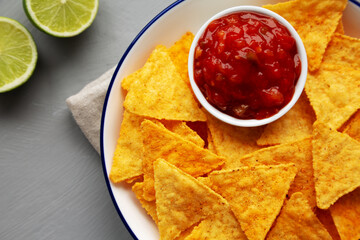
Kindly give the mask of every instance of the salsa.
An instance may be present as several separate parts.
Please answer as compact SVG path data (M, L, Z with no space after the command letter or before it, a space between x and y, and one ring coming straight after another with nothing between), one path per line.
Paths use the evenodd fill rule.
M199 40L195 49L194 58L194 80L209 103L222 112L239 119L262 119L267 118L275 114L285 106L292 99L301 70L301 62L297 50L295 40L286 28L274 18L253 12L241 12L217 19L210 23Z

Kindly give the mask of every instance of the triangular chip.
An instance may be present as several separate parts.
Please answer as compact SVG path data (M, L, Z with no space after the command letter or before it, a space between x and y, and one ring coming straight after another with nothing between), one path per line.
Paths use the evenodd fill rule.
M224 163L224 158L220 157L205 149L201 148L190 142L171 132L164 127L162 127L148 120L144 120L141 126L143 141L143 147L144 151L143 156L144 186L144 198L149 201L154 200L155 197L153 181L153 163L156 159L161 158L173 164L185 172L195 177L197 177L216 169Z
M132 182L132 180L143 174L142 167L142 156L143 146L141 130L139 131L141 123L145 118L141 116L129 112L124 109L123 119L120 132L120 136L117 143L116 149L114 154L112 168L109 176L112 182L117 183L125 180ZM166 128L201 147L204 147L204 142L197 133L187 126L185 122L177 121L166 121L162 121Z
M346 126L344 130L344 133L348 134L348 135L357 140L360 142L360 111L358 111L350 120L348 124Z
M348 1L346 0L328 0L324 1L314 0L296 0L272 5L265 5L264 7L277 13L286 19L296 29L302 40L306 49L310 71L314 71L318 69L321 63L323 55L327 46L341 19L343 10L344 10Z
M217 212L222 210L227 203L222 197L206 186L197 181L197 180L164 160L160 159L154 162L154 172L156 196L156 201L158 220L158 224L161 240L174 239L181 234L180 233L203 219L213 215Z
M327 209L342 196L352 191L356 188L360 186L360 143L347 135L336 131L321 123L314 124L313 149L313 163L317 206L322 209Z
M128 90L128 92L124 101L124 107L131 112L143 116L159 119L190 121L206 121L206 117L196 101L190 88L182 79L171 59L168 50L163 46L158 46L152 54L152 58L156 58L156 61L145 64L138 76L131 84Z
M129 90L132 83L138 79L141 74L142 68L141 68L127 76L121 81L121 85L124 90ZM146 61L151 61L151 58L150 58ZM147 65L145 68L148 67ZM150 63L145 63L148 64Z
M356 69L360 69L360 39L347 36L341 34L335 33L325 52L323 60L323 64L333 64L338 66L342 65Z
M337 201L334 205L330 207L330 211L342 240L355 240L360 239L360 187L352 192L344 196Z
M299 100L289 112L275 122L268 124L265 128L263 133L258 141L257 139L257 144L261 146L272 145L294 142L308 137L312 135L312 126L315 120L315 115L313 110L304 92Z
M224 205L224 209L218 212L204 220L197 226L193 230L184 240L218 240L222 239L227 240L225 239L238 240L247 240L246 236L242 230L240 225L233 213L228 205Z
M169 50L171 58L182 78L189 86L190 84L188 73L188 58L191 45L194 38L194 37L193 33L189 32L187 32L187 33L183 35L181 39L176 42L173 46L171 46Z
M291 184L296 174L297 170L294 164L281 164L279 165L267 166L245 167L234 170L225 170L211 173L209 177L211 181L211 188L216 192L223 196L229 203L242 228L249 240L263 240L280 211Z
M121 126L120 134L114 154L113 159L112 167L109 176L112 182L116 183L139 176L143 174L142 167L142 136L139 127L144 118L134 114L130 113L125 110L123 114L123 118Z
M341 127L360 107L360 70L353 69L335 65L322 65L321 69L317 72L312 74L308 74L308 78L305 87L306 92L313 107L318 120L327 124L332 128L337 129Z
M224 168L230 168L226 166L231 164L232 161L236 161L243 156L247 154L255 151L261 148L255 143L260 136L264 128L260 127L249 128L243 127L238 127L227 124L209 115L208 116L208 125L215 149L218 155L225 157L226 161Z
M267 240L277 240L281 239L286 240L299 240L303 239L310 240L316 240L320 239L325 240L332 240L331 236L323 226L311 209L303 195L300 193L296 193L292 195L289 201L286 202L279 216L276 221L275 226L271 230L268 235Z
M296 192L302 192L310 204L312 208L316 208L316 203L313 172L312 151L312 138L307 138L296 142L286 144L282 144L275 146L262 149L247 155L235 162L231 166L232 169L246 166L269 165L290 163L294 163L298 171L298 172L289 190L288 196L290 196Z

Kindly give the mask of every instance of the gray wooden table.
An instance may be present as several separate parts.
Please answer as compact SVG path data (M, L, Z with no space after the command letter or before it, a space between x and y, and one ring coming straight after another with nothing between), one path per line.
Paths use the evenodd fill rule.
M65 99L76 93L85 85L116 64L131 41L147 22L163 9L174 1L172 0L100 0L100 8L96 19L92 26L79 36L68 39L60 39L49 36L33 27L23 11L22 1L10 1L0 0L0 15L16 19L30 31L37 45L39 54L38 64L34 74L26 84L11 92L0 94L0 240L21 239L87 239L132 239L118 216L108 193L104 179L99 155L90 145L76 124L66 106Z

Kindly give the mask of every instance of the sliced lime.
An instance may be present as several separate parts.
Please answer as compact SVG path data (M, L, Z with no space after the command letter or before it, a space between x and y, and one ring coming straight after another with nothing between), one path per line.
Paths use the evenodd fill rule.
M4 17L0 17L0 92L5 92L15 88L27 81L34 71L36 64L38 55L36 46L31 35L23 25L12 19Z
M71 37L79 34L89 27L95 19L98 10L99 0L23 0L24 8L26 13L35 26L46 33L53 36L60 37Z

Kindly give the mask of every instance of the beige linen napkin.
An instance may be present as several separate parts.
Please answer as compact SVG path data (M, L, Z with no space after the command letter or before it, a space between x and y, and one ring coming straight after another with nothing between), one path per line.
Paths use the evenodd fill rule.
M68 98L66 101L68 107L72 113L75 120L86 137L99 154L100 152L100 130L102 111L105 98L108 87L111 79L116 67L114 67L102 75L97 79L88 84L78 93Z

